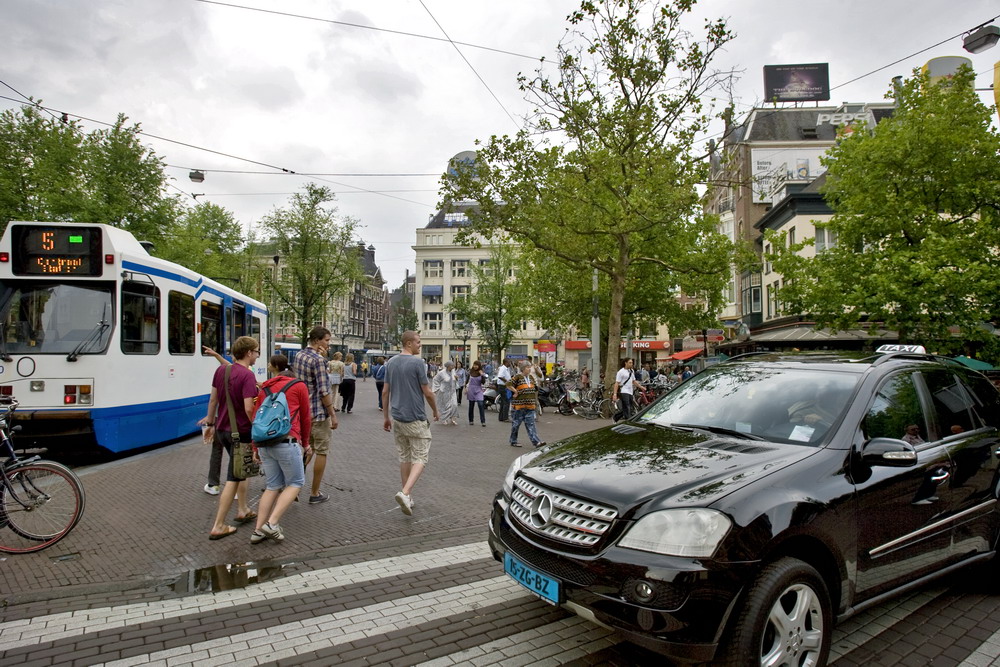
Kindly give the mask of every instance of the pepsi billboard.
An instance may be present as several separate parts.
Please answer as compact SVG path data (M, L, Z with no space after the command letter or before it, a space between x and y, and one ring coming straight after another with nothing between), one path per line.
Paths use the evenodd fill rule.
M764 77L765 99L770 102L826 101L830 99L829 68L828 63L817 63L813 64L779 65L764 66Z

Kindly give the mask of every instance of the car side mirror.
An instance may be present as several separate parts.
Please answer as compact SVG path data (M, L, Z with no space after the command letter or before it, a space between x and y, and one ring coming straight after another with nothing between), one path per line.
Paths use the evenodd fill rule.
M862 448L862 460L869 465L874 466L907 467L915 465L918 459L916 449L905 441L893 438L877 437L866 442Z

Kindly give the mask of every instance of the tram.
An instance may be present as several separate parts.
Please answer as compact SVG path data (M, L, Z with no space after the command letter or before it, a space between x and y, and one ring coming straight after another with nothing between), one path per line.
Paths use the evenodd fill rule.
M15 420L22 426L18 445L74 453L100 448L116 454L184 437L199 430L196 422L206 414L216 360L201 351L205 345L228 356L232 344L241 334L256 337L267 350L268 314L264 304L182 266L152 256L130 233L104 224L10 222L0 241L0 396L15 395L20 404ZM262 355L253 369L259 381L266 379L266 356Z

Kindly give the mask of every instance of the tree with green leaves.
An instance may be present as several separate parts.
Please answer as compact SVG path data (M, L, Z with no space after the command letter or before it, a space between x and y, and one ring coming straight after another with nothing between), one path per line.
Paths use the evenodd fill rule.
M502 356L521 329L525 317L526 291L520 279L514 279L521 265L518 251L512 243L499 240L490 247L490 256L487 263L473 264L469 267L473 277L472 290L468 296L453 301L449 308L458 321L464 321L474 325L477 336L495 356Z
M401 349L401 344L402 334L406 331L419 331L419 321L411 298L406 290L406 285L404 282L403 289L403 294L399 301L393 306L390 318L389 342L394 345L397 349Z
M241 291L248 291L241 285L243 261L242 251L245 244L240 227L231 212L221 206L206 202L185 210L181 218L170 230L161 248L157 248L157 255L184 266Z
M4 228L10 220L30 220L103 223L129 231L139 239L151 241L160 246L165 234L179 217L181 209L178 197L166 194L167 179L162 159L140 141L140 125L127 125L127 118L121 114L112 127L87 133L76 121L57 119L36 105L26 105L17 110L7 110L0 114L0 223Z
M782 236L772 236L774 269L785 276L785 286L778 295L792 312L810 313L820 324L843 330L867 320L898 331L901 342L933 343L933 350L956 350L965 340L993 341L983 324L997 321L1000 280L1000 136L991 125L992 110L982 103L973 88L974 74L967 68L945 83L933 83L918 70L895 92L899 104L891 117L841 140L823 162L828 168L824 196L835 214L830 221L816 225L837 236L836 246L810 258L798 254L811 238L787 248ZM960 327L961 337L954 336L948 327Z
M362 259L353 239L358 223L349 217L338 216L336 207L326 208L326 204L336 200L329 188L307 183L303 192L294 194L288 207L275 210L261 220L262 231L268 238L248 251L248 255L262 257L268 261L258 261L258 273L276 296L280 309L293 313L301 331L301 343L305 346L308 332L334 299L349 293L355 283L364 279ZM269 252L258 251L264 246L274 250L282 267L280 272L274 270ZM281 276L275 283L275 275Z
M556 275L574 276L574 285L584 285L596 268L607 282L609 342L605 368L617 368L628 286L638 284L639 276L657 275L656 288L663 294L698 293L718 304L729 270L731 243L715 231L716 218L703 212L697 187L708 178L708 157L696 146L696 137L705 130L712 114L703 104L729 77L711 70L712 58L732 37L723 20L707 23L700 41L685 29L694 0L654 3L638 0L585 1L569 18L571 29L559 49L558 71L548 79L540 69L535 78L520 77L520 86L536 107L525 128L515 136L493 137L479 144L474 165L457 165L443 181L445 202L474 200L479 207L468 212L473 223L459 235L461 240L507 234L516 242L546 254L562 269ZM648 313L660 319L667 313Z

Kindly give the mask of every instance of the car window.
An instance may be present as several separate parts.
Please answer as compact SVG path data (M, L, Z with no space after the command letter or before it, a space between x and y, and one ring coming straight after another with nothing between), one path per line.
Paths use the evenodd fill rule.
M978 427L985 426L1000 428L1000 393L988 379L975 373L962 374L962 378L971 392L974 404L972 408L973 418Z
M912 375L908 373L891 376L877 392L863 422L863 430L866 438L886 437L905 440L914 446L928 440L928 433L926 423Z
M679 424L708 426L755 435L774 441L815 444L820 442L845 410L858 380L857 374L804 367L793 368L744 364L724 364L704 371L679 386L646 411L639 419L664 425Z
M921 372L930 394L940 438L968 431L974 430L971 411L973 400L971 393L959 382L957 377L949 371L941 369Z

